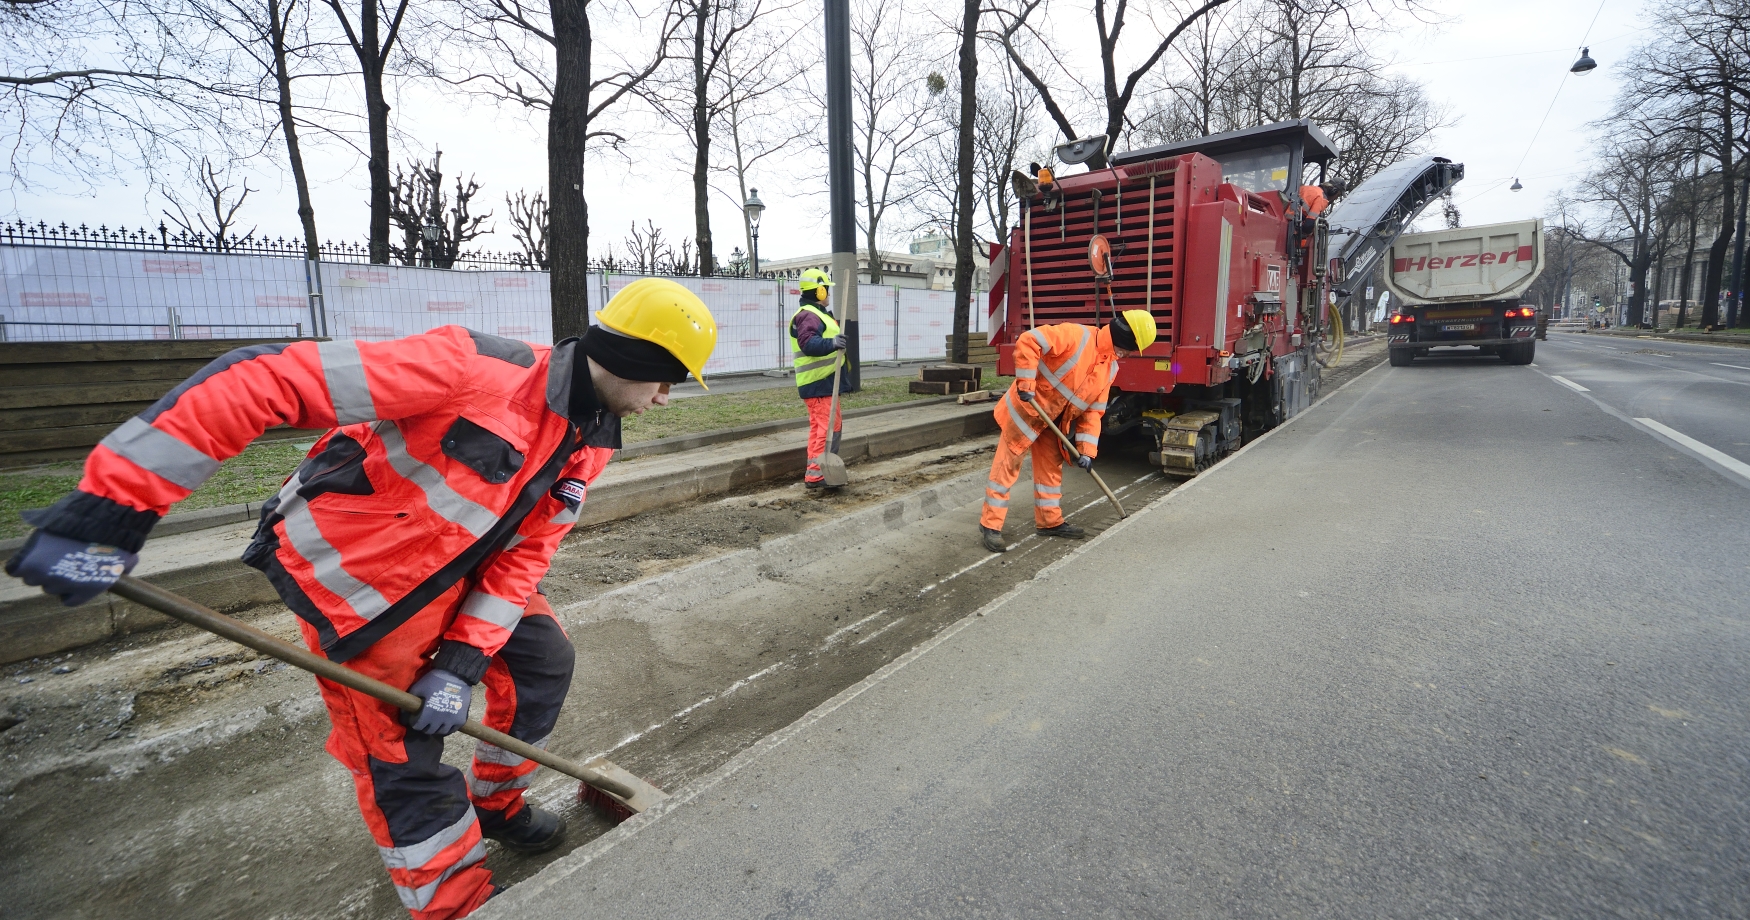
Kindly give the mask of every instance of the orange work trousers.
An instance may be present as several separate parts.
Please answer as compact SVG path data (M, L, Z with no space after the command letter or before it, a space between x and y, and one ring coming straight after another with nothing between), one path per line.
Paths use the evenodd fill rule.
M805 482L818 482L823 481L822 458L828 449L829 428L833 438L832 448L836 453L842 428L843 407L841 403L835 416L829 423L828 417L832 412L832 397L804 397L809 419L808 457L805 473Z
M1034 506L1036 529L1054 528L1064 522L1062 507L1062 479L1064 458L1061 447L1049 432L1029 442L1026 435L1004 424L986 487L986 496L981 515L981 525L988 529L1000 531L1003 527L1010 498L1010 490L1018 480L1023 456L1031 450L1034 488Z
M479 820L503 822L525 807L522 795L538 765L490 744L477 741L473 762L466 773L441 762L445 739L407 729L398 708L319 677L318 682L332 725L326 749L351 773L362 814L402 902L415 920L454 920L476 910L493 890ZM485 688L484 724L545 748L571 681L575 654L544 596L536 593L505 646L492 658L482 682ZM397 688L407 688L421 675L468 590L464 580L346 665ZM300 620L304 638L313 650L320 648L316 629Z

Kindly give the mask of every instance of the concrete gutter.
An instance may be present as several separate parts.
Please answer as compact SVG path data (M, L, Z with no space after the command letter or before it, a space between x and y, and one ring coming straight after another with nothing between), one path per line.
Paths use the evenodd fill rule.
M1657 332L1633 329L1621 330L1581 330L1571 334L1585 334L1640 339L1667 340L1742 347L1750 346L1750 334L1730 333L1693 333Z
M787 420L636 445L606 469L583 507L578 526L596 525L786 477L800 478L806 461L806 445L794 432L807 421ZM252 536L260 506L258 502L168 516L156 528L135 575L215 609L231 612L279 602L266 578L237 558ZM0 578L0 664L32 658L172 624L168 618L110 594L72 610L12 578ZM847 418L862 418L864 423L847 427L840 453L850 463L907 453L992 433L997 429L989 403L961 406L951 397L847 412ZM0 557L9 555L21 538L0 546Z

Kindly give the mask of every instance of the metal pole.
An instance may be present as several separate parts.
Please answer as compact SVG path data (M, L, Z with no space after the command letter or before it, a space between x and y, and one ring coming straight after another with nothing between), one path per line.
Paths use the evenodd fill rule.
M842 325L847 341L843 391L856 392L860 387L860 341L857 296L858 271L855 217L850 53L849 0L825 0L824 16L828 130L828 170L832 250L832 275L838 290L834 292L844 317ZM870 252L871 261L877 254Z

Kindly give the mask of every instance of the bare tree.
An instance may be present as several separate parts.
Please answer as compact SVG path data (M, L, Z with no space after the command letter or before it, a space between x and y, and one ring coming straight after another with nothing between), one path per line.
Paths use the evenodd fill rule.
M1128 0L1118 0L1109 10L1107 0L1094 0L1093 16L1099 53L1100 87L1097 103L1090 105L1087 97L1095 95L1080 83L1075 72L1056 53L1061 44L1051 39L1040 23L1045 0L1011 0L1011 5L992 8L994 25L989 33L1036 92L1045 109L1066 139L1080 137L1072 119L1071 105L1098 111L1097 122L1108 139L1104 150L1088 162L1091 169L1105 168L1107 155L1115 150L1127 123L1127 113L1142 81L1155 67L1181 33L1230 0L1205 0L1180 17L1176 11L1166 14L1166 21L1179 20L1165 33L1157 33L1146 42L1146 52L1135 66L1119 65L1120 46L1127 26ZM1053 88L1053 70L1058 75Z
M40 185L42 176L53 176L87 185L124 167L140 168L153 183L197 165L203 154L231 161L247 155L255 137L237 130L238 112L255 104L247 81L234 81L222 61L205 54L202 42L176 34L151 5L106 3L101 0L38 0L0 3L0 121L7 125L5 144L12 186Z
M430 164L415 161L410 173L398 167L391 190L391 218L402 233L402 246L391 246L392 255L406 265L420 264L443 269L452 268L464 244L493 231L480 227L492 214L471 215L472 200L481 188L471 175L465 183L459 175L455 180L453 198L445 192L441 161L442 151L437 149Z
M946 79L931 69L934 59L928 38L902 0L865 0L851 9L851 45L852 157L855 174L859 227L868 250L871 283L883 283L883 264L879 256L881 231L892 207L910 197L914 185L906 179L929 170L919 168L926 146L952 123L937 103L949 86ZM825 138L815 138L816 145L825 146Z
M524 190L519 190L514 197L506 196L507 214L512 226L512 234L521 249L519 260L526 268L544 270L550 268L547 252L549 226L548 207L543 193L538 191L531 197Z
M228 170L222 172L204 157L196 173L196 178L202 192L201 210L195 210L192 216L180 197L171 191L164 193L176 213L167 210L162 212L185 236L210 239L214 251L225 252L252 238L256 228L239 235L235 230L238 213L251 190L244 179L240 192L229 179Z
M793 55L779 56L750 53L745 67L739 49L731 49L718 71L723 83L737 88L730 94L727 111L713 123L717 143L727 145L732 161L713 165L712 170L733 178L734 191L718 189L722 194L733 194L735 207L741 214L744 241L750 258L754 253L752 225L744 206L752 190L750 180L753 170L802 140L815 134L825 112L814 107L794 104L790 91L812 61ZM788 48L788 40L776 42Z
M325 0L356 58L365 103L368 140L369 216L367 244L371 263L386 264L390 259L391 187L389 156L389 106L385 89L385 79L391 58L395 55L410 0L357 0L356 18L342 0Z
M655 105L657 111L683 131L693 152L690 171L699 274L708 276L716 271L716 249L711 229L709 208L713 141L721 135L721 122L733 108L785 86L797 72L779 62L781 42L764 27L768 18L791 7L785 0L674 0L685 26L675 31L668 56L671 64L678 65L668 79L647 83L645 94Z
M593 140L612 147L625 141L624 136L606 125L604 117L662 66L674 32L682 23L672 0L652 0L650 7L596 0L593 14L616 25L616 41L607 44L602 62L596 61L589 0L462 0L462 22L455 28L466 38L456 45L476 53L445 74L457 86L547 113L549 236L553 328L556 339L580 334L588 328L589 230L584 165Z

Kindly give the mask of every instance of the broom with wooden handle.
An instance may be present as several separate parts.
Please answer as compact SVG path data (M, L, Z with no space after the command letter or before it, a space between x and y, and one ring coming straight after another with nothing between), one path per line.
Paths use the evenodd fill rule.
M112 593L204 630L410 712L418 712L425 702L419 697L282 640L266 632L135 577L123 575L110 589ZM668 795L609 761L597 760L584 766L476 722L466 721L460 732L580 780L579 800L595 806L619 822L647 810Z

